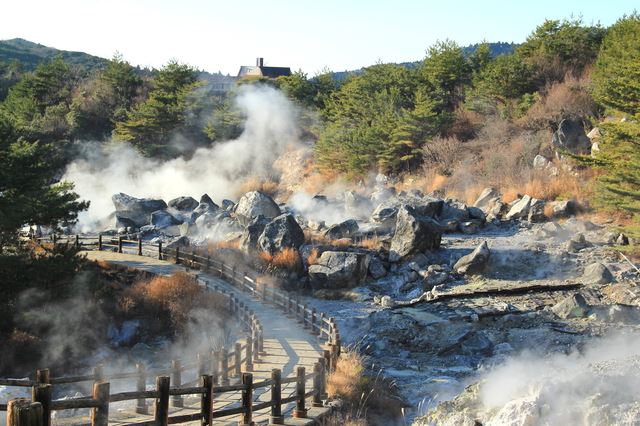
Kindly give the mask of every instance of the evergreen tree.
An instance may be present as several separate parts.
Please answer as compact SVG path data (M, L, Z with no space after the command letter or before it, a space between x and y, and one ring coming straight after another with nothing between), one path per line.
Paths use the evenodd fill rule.
M147 100L128 113L125 121L116 123L115 135L119 140L131 142L145 155L152 156L171 157L178 153L175 147L171 147L171 139L184 128L186 120L186 112L189 94L197 87L197 71L190 66L171 61L157 73L153 83L154 87L151 91Z

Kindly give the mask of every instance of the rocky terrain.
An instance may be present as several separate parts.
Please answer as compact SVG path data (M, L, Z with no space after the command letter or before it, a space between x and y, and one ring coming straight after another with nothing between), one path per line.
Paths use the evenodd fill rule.
M592 223L587 208L570 199L548 203L525 194L507 202L495 188L486 188L472 205L418 190L398 191L386 176L378 175L372 187L324 194L295 193L281 204L260 191L250 191L237 200L221 200L217 203L206 193L198 200L188 196L168 200L135 198L123 193L112 195L114 228L102 232L162 242L165 247L181 246L195 250L213 249L234 252L256 269L278 276L289 290L299 291L308 303L337 317L344 342L367 355L370 368L396 380L402 394L414 409L407 415L408 419L429 413L417 423L430 424L532 424L543 418L553 423L564 415L575 416L575 408L545 413L540 396L575 380L545 380L557 375L543 375L521 379L536 389L522 394L519 406L515 401L517 393L487 405L482 383L491 383L492 374L527 353L538 361L585 353L614 334L634 335L640 314L639 270L616 248L636 243L603 223ZM565 121L554 136L554 146L579 152L588 151L589 139ZM596 368L601 383L614 385L619 361L614 354L593 364L587 360L578 375L587 375ZM592 392L577 403L583 412L602 412ZM557 166L539 154L533 166L543 173L558 174ZM640 349L624 347L618 352L635 361ZM632 406L615 406L617 400L607 410L622 410L635 419Z

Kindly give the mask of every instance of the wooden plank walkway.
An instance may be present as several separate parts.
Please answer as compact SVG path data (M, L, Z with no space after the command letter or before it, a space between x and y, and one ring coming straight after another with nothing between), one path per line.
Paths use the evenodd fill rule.
M307 374L312 372L314 364L322 357L323 349L317 337L306 330L292 317L287 317L282 311L271 305L260 301L220 278L154 258L106 251L83 251L89 260L101 261L162 275L168 275L179 271L195 274L210 287L216 286L233 294L253 311L262 324L264 332L264 354L254 366L254 382L269 379L273 368L281 369L283 378L294 376L298 366L305 366ZM135 401L112 403L110 409L109 423L115 425L153 420L152 416L136 414L134 410ZM313 423L313 419L326 413L327 408L313 408L308 400L309 415L307 419L295 419L290 416L295 404L291 403L283 407L283 414L286 418L285 425L304 425ZM214 409L231 408L240 405L240 392L220 394L215 400ZM171 408L170 415L195 413L200 410L200 398L184 398L184 408ZM254 412L254 423L266 425L269 421L269 408ZM258 402L270 400L270 388L257 389L254 399ZM214 424L225 425L238 425L239 415L227 418L214 420ZM283 399L294 394L295 383L283 385L282 395ZM70 424L71 419L61 418L54 420L54 424ZM306 381L307 390L312 390L312 381ZM78 424L78 418L74 418L73 424Z

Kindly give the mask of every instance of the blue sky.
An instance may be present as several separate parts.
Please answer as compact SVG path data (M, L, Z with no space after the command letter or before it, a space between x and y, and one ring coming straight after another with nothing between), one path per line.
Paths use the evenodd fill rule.
M338 0L309 1L305 0L228 1L182 0L115 0L109 1L87 0L2 0L0 6L3 16L0 32L0 39L19 37L57 48L82 51L109 58L117 50L134 65L158 67L173 58L206 70L235 74L239 66L253 64L257 56L264 56L266 65L289 66L295 70L300 69L312 75L326 67L335 71L355 69L378 62L398 62L418 60L424 57L425 50L436 41L448 38L465 45L485 40L492 41L522 42L535 27L546 19L559 19L582 15L584 22L608 26L624 14L632 13L638 2L623 0L597 1L554 1L548 0L526 1L433 1L399 0L392 1Z

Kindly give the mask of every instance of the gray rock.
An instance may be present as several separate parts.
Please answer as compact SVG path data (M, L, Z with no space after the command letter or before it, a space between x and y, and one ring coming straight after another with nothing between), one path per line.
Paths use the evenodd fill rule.
M391 242L389 261L396 262L409 255L421 252L427 250L439 249L442 235L440 227L437 222L429 217L423 216L419 216L411 206L404 205L399 209L396 220L395 232Z
M247 224L252 220L261 215L265 218L272 219L281 214L280 208L271 197L258 191L251 191L242 196L235 208L235 212L242 224Z
M387 224L391 224L395 223L395 219L397 215L398 209L397 207L391 207L384 204L379 204L374 210L371 216L371 220L376 223Z
M571 119L563 119L560 123L557 131L553 133L552 144L557 148L568 151L574 154L589 154L591 149L591 141L587 136L581 123Z
M326 238L332 239L351 238L358 230L358 226L357 222L353 219L349 219L345 221L331 226L326 230L324 234Z
M346 191L344 194L344 204L346 212L351 215L355 217L367 217L369 213L372 206L368 199L353 191Z
M497 199L499 201L501 198L501 194L496 188L488 187L483 190L473 205L475 207L485 210L485 211L492 206Z
M525 195L520 199L516 202L510 209L508 213L506 214L505 219L508 220L524 218L528 216L529 211L532 200L531 196Z
M203 204L208 205L211 210L218 210L220 207L207 195L209 194L203 194L200 199L199 204L201 205Z
M547 168L550 164L549 160L543 156L538 154L539 155L536 155L533 161L533 168L539 170L543 170Z
M329 251L325 251L321 255L316 264L309 266L309 275L311 284L315 288L339 288L354 287L359 285L365 281L367 274L369 263L369 256L365 254L349 252Z
M394 300L391 297L387 295L380 297L380 305L384 308L391 308L396 305L395 304Z
M585 237L582 233L578 233L571 238L566 244L566 250L569 252L577 252L581 250L590 246Z
M546 223L540 228L542 233L546 237L554 237L563 233L564 229L558 223L554 222L550 222Z
M479 220L483 223L485 222L486 218L486 213L480 208L478 207L472 206L467 208L469 214L469 218Z
M163 210L167 208L167 204L162 200L158 199L138 198L122 193L112 195L112 201L116 210L115 217L123 224L128 221L127 226L134 226L139 227L149 224L151 213L158 210Z
M439 222L442 232L446 233L457 232L459 227L459 221L455 219L445 219L447 220L439 221Z
M629 245L629 239L625 234L621 233L616 240L616 244L619 245Z
M463 203L451 200L452 201L445 202L442 207L442 211L438 218L441 221L452 219L454 219L459 222L466 221L470 218L467 206Z
M175 238L170 241L164 245L165 248L170 249L174 249L178 247L183 248L191 247L190 246L190 241L188 237L186 236L182 236Z
M589 284L593 285L600 284L607 284L613 282L614 278L611 272L605 264L599 263L595 263L586 267L583 274L582 279L583 284Z
M580 205L574 200L565 200L563 201L556 201L552 203L553 213L553 217L556 218L569 217L574 215L580 211Z
M534 223L546 222L547 218L544 211L545 210L546 202L543 200L532 198L529 209L528 216L528 221Z
M175 218L175 217L165 210L158 210L151 213L151 221L150 219L151 224L156 226L157 229L160 229L181 224L182 222Z
M227 199L223 199L222 202L222 209L229 211L232 211L235 207L235 203L232 201Z
M321 220L309 220L307 223L307 227L312 230L315 231L320 231L325 228L325 221Z
M377 256L371 256L369 264L368 271L372 278L377 279L383 278L387 275L387 271L382 262Z
M580 318L586 316L589 306L584 297L578 292L567 297L552 307L551 309L554 314L563 319L576 318Z
M183 196L172 199L168 202L168 206L174 209L181 211L191 211L198 207L199 203L194 198L187 196L188 197Z
M453 270L458 273L467 274L480 274L486 270L490 256L490 251L486 241L484 241L470 253L460 258L453 267Z
M265 227L269 222L269 220L260 215L252 220L245 228L241 238L240 247L243 251L248 252L257 249L259 239L263 232Z
M458 224L458 230L463 233L466 234L474 234L478 232L480 227L477 222L473 221L465 221L467 222L462 222Z
M388 200L395 197L396 192L394 188L383 187L383 188L378 189L372 193L371 192L370 198L371 202L375 205Z
M299 248L305 241L304 233L292 214L283 214L275 218L265 226L263 231L258 240L258 247L262 250L274 254L286 248Z

